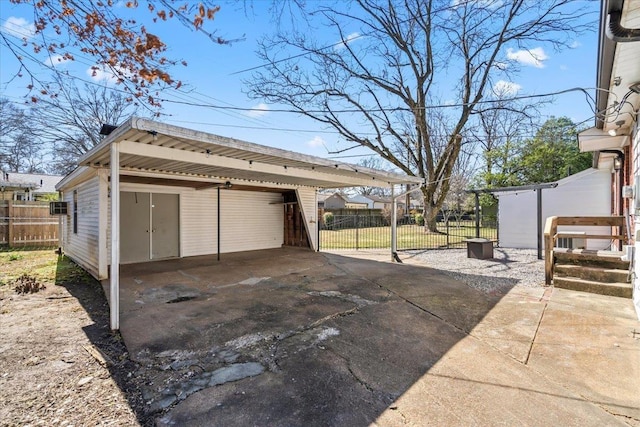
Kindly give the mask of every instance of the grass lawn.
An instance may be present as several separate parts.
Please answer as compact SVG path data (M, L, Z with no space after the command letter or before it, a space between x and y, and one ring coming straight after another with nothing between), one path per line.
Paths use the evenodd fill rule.
M27 275L34 278L39 282L45 284L59 284L71 280L79 280L83 281L90 280L90 276L83 270L67 258L58 256L54 249L36 250L28 250L20 249L22 250L0 251L0 287L3 287L13 282L22 275Z
M397 227L397 248L402 249L427 249L445 247L464 247L464 240L475 237L475 226L450 226L448 232L443 224L439 229L443 234L424 233L424 227L415 225L405 225ZM320 248L325 249L366 249L391 248L391 228L387 227L373 227L354 229L330 230L320 230ZM491 239L497 239L497 232L496 228L481 227L480 236Z

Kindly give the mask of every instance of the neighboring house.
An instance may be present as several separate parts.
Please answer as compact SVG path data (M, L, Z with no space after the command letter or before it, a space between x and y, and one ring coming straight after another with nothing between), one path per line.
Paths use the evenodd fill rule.
M611 178L611 171L607 169L597 169L592 168L559 180L555 188L546 188L541 190L542 202L542 219L551 216L608 216L611 212L611 198L610 194ZM538 240L537 229L537 195L535 190L522 190L514 189L511 191L494 193L499 200L498 221L500 225L498 229L498 240L500 247L509 248L537 248ZM609 227L586 227L579 231L574 228L566 230L574 233L584 232L588 234L609 234ZM609 241L603 240L589 240L587 249L603 249L607 247ZM585 244L575 239L570 242L564 242L565 247L569 246L577 248ZM560 226L558 231L565 231Z
M318 209L324 209L325 207L325 201L327 198L331 196L331 194L322 193L318 193L317 195Z
M595 126L579 135L579 142L581 151L590 151L595 153L595 166L601 169L607 168L615 176L610 195L612 200L612 214L621 215L628 211L632 223L631 244L635 244L635 253L632 265L635 270L640 262L640 242L635 238L640 232L640 135L637 118L640 105L640 0L602 0L601 7L598 56L596 103L596 115ZM634 287L633 294L636 310L640 317L640 274L632 274ZM622 190L622 185L633 185L633 192L625 200Z
M347 208L347 204L349 200L347 196L340 193L335 193L325 198L324 203L324 209L343 209Z
M6 172L2 171L0 177L0 200L29 201L34 201L57 196L56 184L64 177L59 175L33 174L13 172Z
M317 191L321 189L384 185L416 184L421 181L414 177L370 169L356 168L352 165L237 140L139 118L133 117L114 130L78 161L79 166L55 187L61 192L68 211L62 218L63 252L96 278L109 280L112 329L119 329L119 268L120 264L203 255L218 255L233 252L296 246L318 250Z
M390 210L391 208L392 202L391 198L387 198L373 195L358 195L350 198L351 201L361 203L365 203L368 209L379 209ZM405 205L405 201L397 201L398 209L404 209Z

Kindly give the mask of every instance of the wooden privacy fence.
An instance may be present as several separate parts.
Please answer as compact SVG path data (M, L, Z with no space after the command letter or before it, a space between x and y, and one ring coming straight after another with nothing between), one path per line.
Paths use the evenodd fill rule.
M59 221L57 216L51 216L49 213L49 202L0 201L0 246L5 248L28 247L54 247L58 245L59 227Z

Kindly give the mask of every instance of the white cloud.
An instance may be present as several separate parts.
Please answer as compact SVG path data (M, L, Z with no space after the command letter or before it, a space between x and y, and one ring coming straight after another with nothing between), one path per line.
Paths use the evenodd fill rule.
M311 140L307 141L305 144L310 147L314 148L323 147L325 146L325 142L320 136L316 136Z
M505 71L509 66L508 62L496 61L494 63L494 67L501 71Z
M62 65L69 61L70 60L65 58L61 55L53 55L43 62L43 63L48 66L54 67Z
M340 50L346 48L346 45L351 43L355 40L361 37L361 33L355 32L348 35L344 38L344 41L340 41L334 44L334 50Z
M119 67L115 67L115 72L109 68L104 66L100 66L97 69L89 68L86 71L87 75L91 77L92 80L99 82L103 82L109 84L116 84L119 78L126 78L130 73L129 71L123 68Z
M500 80L494 84L492 89L493 93L497 96L512 96L518 93L523 87L517 83Z
M22 18L15 17L11 16L5 22L2 27L2 31L8 34L12 35L16 37L30 39L35 35L35 25Z
M571 49L575 49L581 46L582 45L578 40L574 40L569 46Z
M544 63L542 62L550 58L548 56L544 51L542 47L539 47L527 50L525 49L515 51L511 48L507 48L507 58L514 61L518 62L521 64L531 66L538 68L544 68Z
M265 115L268 114L268 110L269 110L268 106L264 103L260 103L254 106L250 108L253 108L245 114L248 116L251 117L260 117Z
M561 65L559 66L560 70L565 71L567 71L569 69L567 65Z

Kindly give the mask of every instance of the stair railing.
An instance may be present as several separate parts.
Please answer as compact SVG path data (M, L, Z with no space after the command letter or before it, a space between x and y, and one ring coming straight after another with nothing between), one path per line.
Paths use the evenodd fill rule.
M625 230L625 220L624 216L599 216L567 217L553 216L547 218L544 231L545 253L545 286L551 286L554 272L554 249L559 238L570 238L595 239L618 240L624 242L628 239ZM611 230L610 234L593 234L558 232L558 226L602 226L617 227L617 232L615 235Z

